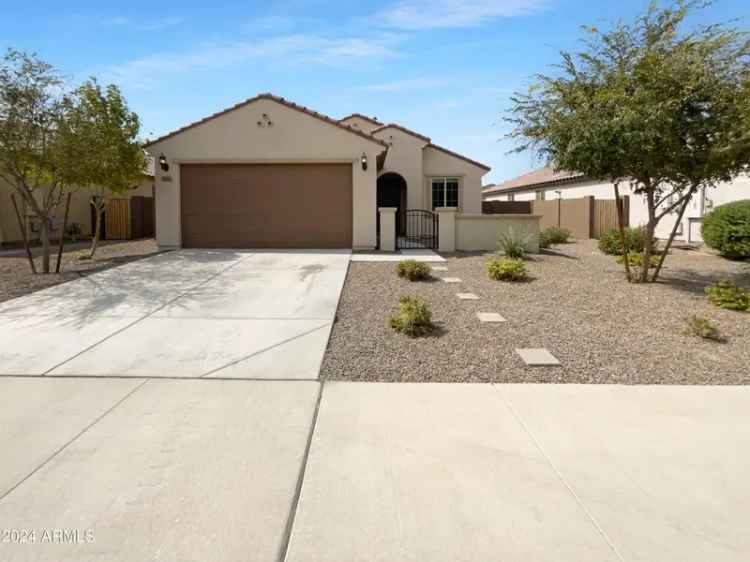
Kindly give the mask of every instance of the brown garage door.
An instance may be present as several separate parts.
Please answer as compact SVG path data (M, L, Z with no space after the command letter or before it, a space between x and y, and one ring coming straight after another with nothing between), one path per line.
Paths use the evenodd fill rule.
M182 246L198 248L352 248L352 169L351 164L192 164L181 166Z

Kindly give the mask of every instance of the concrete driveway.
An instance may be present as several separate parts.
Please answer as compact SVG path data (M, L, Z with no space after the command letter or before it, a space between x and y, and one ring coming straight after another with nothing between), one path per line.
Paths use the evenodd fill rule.
M233 251L186 250L162 254L99 273L0 304L0 375L68 375L158 377L204 377L268 379L316 379L351 256L349 251Z

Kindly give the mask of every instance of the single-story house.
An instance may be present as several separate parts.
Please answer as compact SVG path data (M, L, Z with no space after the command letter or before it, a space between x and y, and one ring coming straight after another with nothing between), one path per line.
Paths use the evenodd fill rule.
M118 215L127 215L137 227L131 228L131 221L127 220L122 232L118 232L122 217L107 216L107 210L102 225L102 238L117 239L136 237L150 237L154 235L153 217L144 218L135 215L138 211L153 214L154 184L153 162L147 161L147 168L138 183L125 193L116 194L105 192L105 198L109 201L108 209L120 211ZM33 242L38 239L39 233L38 221L14 187L0 179L0 246L19 243L24 240L10 195L14 194L25 225L28 239ZM71 225L77 225L78 235L81 239L90 238L95 228L94 223L95 215L90 201L95 191L75 187L68 190L72 193L68 219L69 233ZM51 223L51 239L58 238L63 225L65 210L65 197L60 204L53 209ZM43 197L43 190L39 189L38 197Z
M483 201L516 201L570 199L592 196L598 199L614 199L614 185L610 182L593 179L580 173L556 170L549 166L545 166L502 183L483 186ZM744 173L730 182L720 184L713 188L701 190L690 203L677 230L676 240L690 244L701 243L700 223L703 216L716 206L736 200L750 199L750 175ZM627 183L620 183L620 195L629 197L629 225L634 226L646 224L648 216L646 202L641 195L633 194ZM656 231L656 237L665 239L669 236L677 218L676 211L660 221Z
M147 143L147 151L156 159L156 202L157 242L160 247L237 248L339 248L371 250L380 245L382 249L396 249L411 224L402 218L410 211L421 211L428 217L440 215L440 248L444 250L473 249L477 245L495 245L499 217L481 216L482 179L490 167L433 143L430 138L399 125L356 114L336 120L266 92ZM535 229L534 220L511 217L510 221ZM383 237L379 242L379 229L383 229Z

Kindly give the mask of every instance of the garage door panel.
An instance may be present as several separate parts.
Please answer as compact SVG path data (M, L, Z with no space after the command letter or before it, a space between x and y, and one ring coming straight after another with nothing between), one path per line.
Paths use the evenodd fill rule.
M330 248L350 248L352 243L352 173L350 164L278 164L222 165L183 165L181 171L183 247Z

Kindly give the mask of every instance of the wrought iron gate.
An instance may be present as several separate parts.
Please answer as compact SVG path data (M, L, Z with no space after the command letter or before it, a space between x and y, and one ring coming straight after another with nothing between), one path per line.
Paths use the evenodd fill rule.
M438 247L438 217L437 213L425 210L406 210L399 213L397 219L398 231L397 244L398 249L431 249L436 250Z

